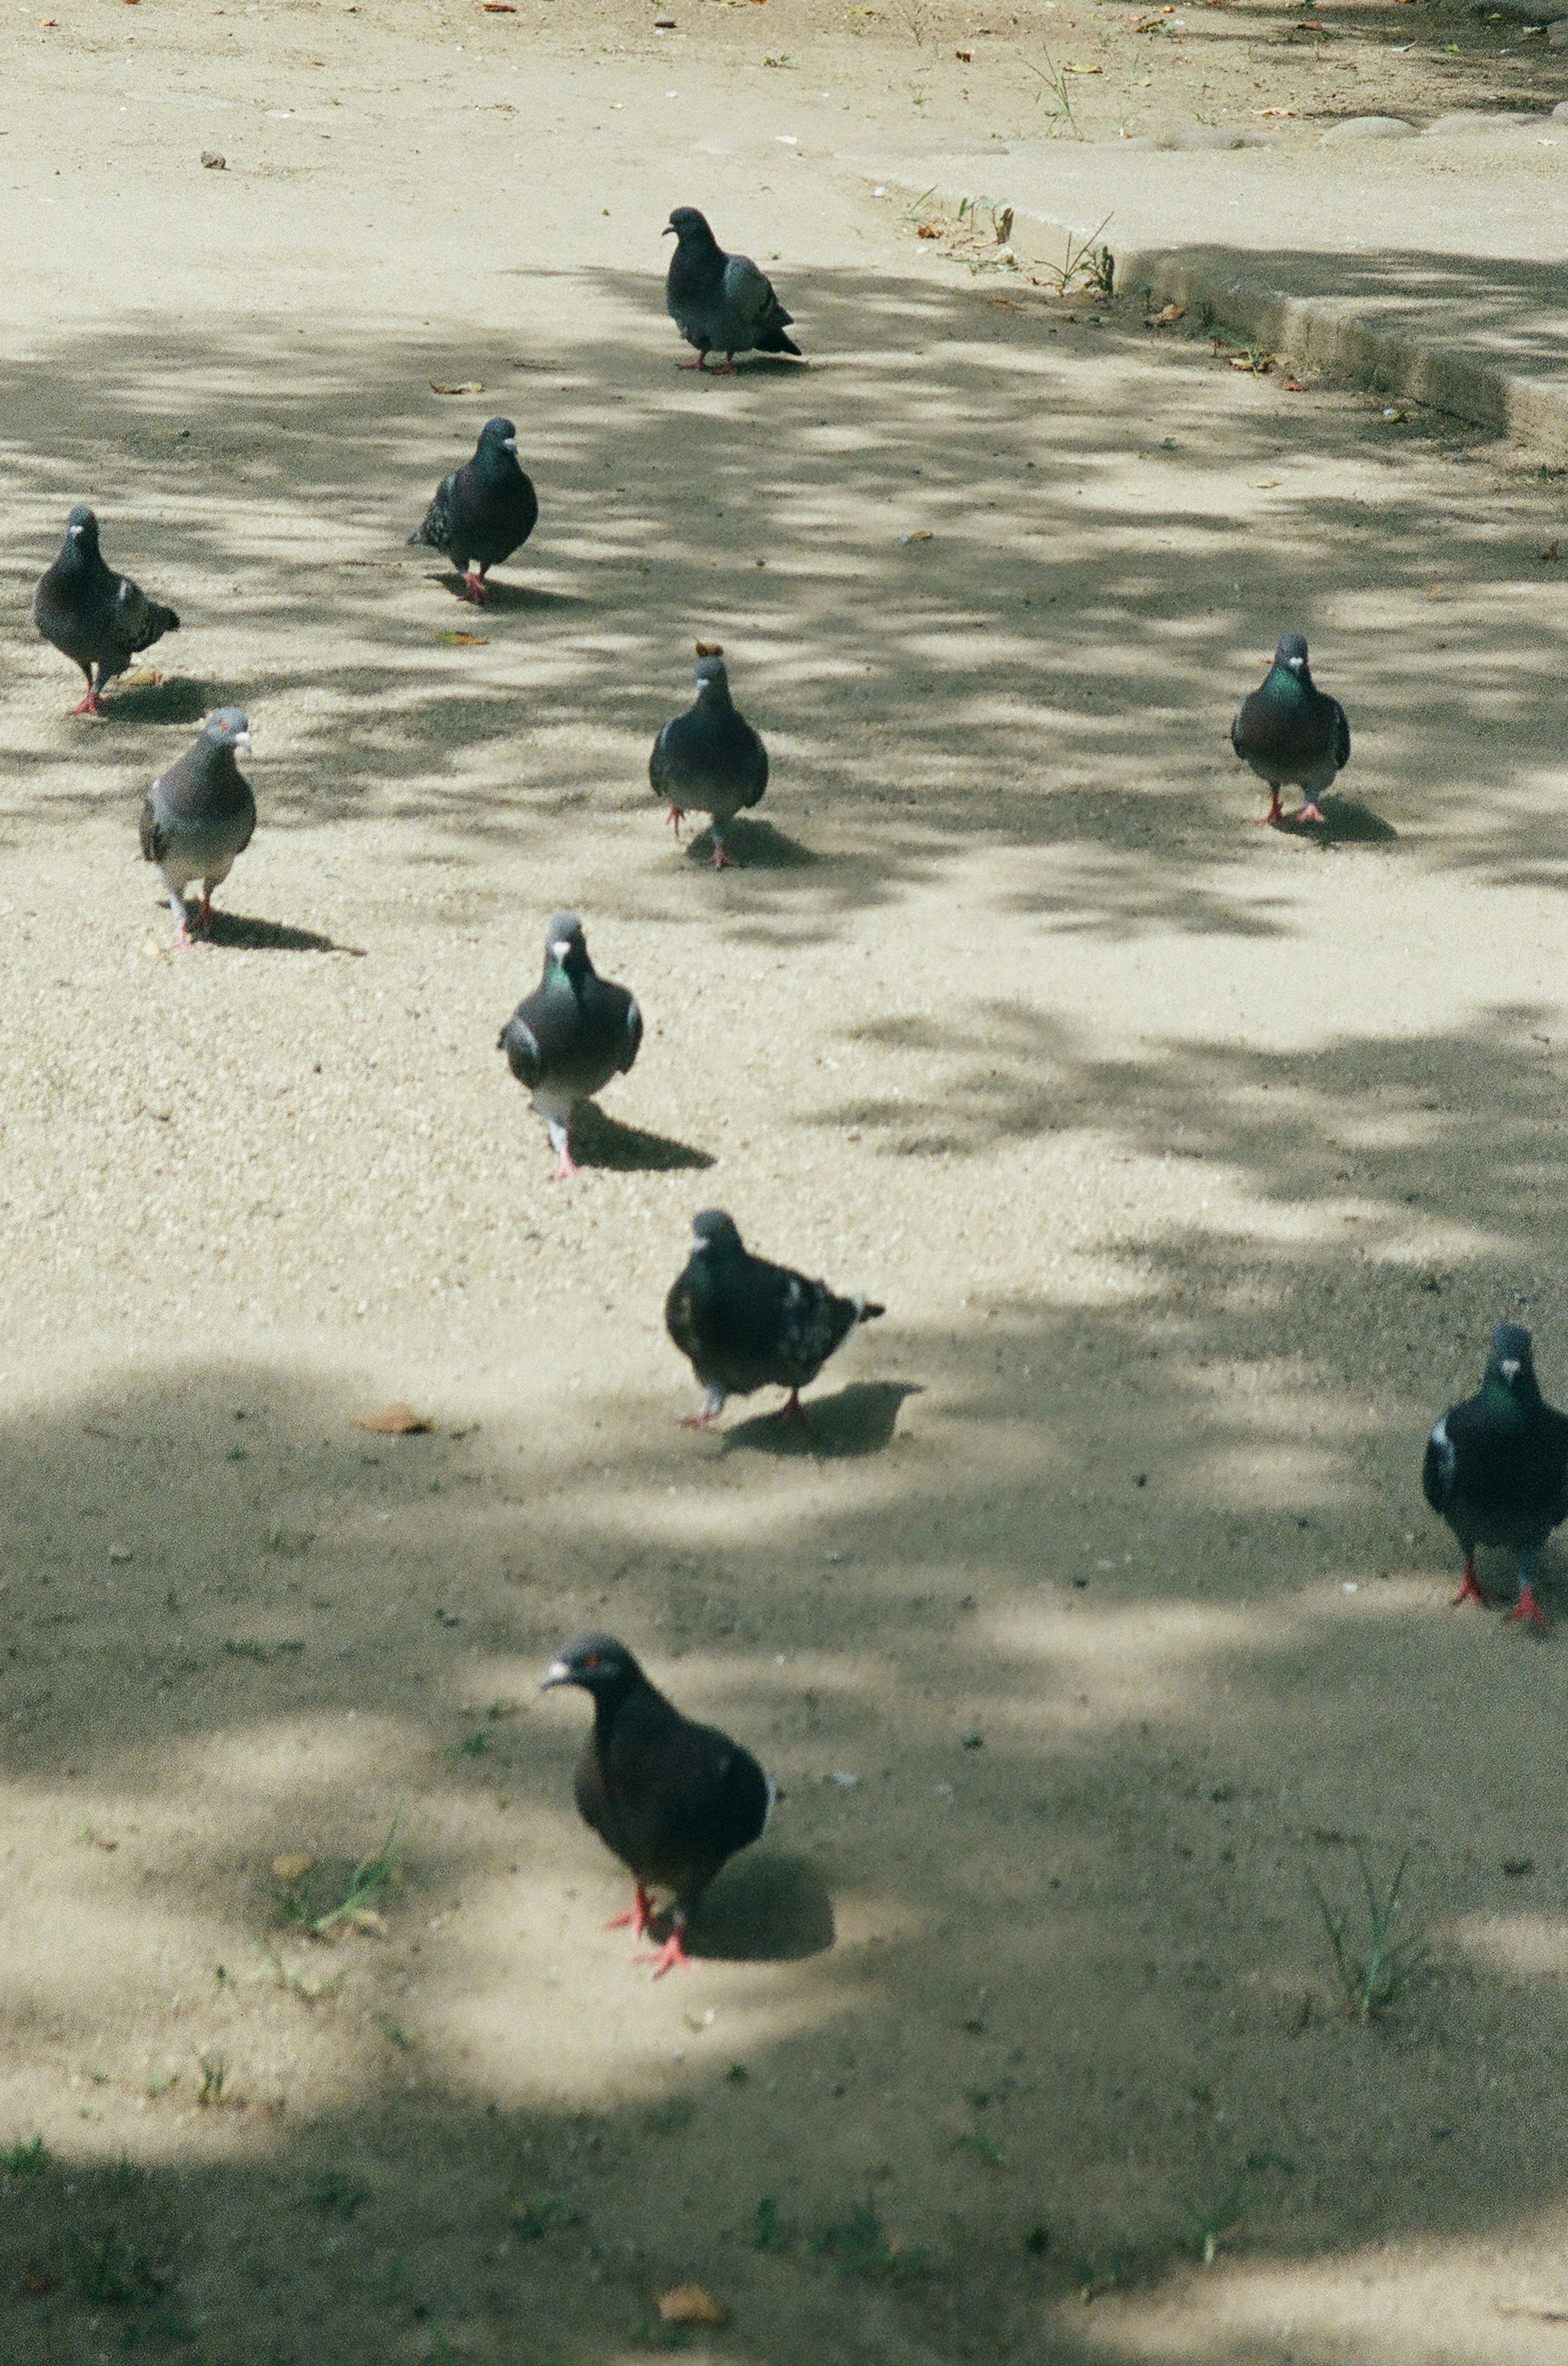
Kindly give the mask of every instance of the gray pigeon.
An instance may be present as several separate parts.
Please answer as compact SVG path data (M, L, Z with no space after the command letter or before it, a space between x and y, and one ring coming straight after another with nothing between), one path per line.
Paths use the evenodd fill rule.
M498 416L486 422L472 459L442 479L420 527L409 537L409 545L429 546L446 556L464 577L463 596L476 604L485 603L487 569L507 558L528 539L538 519L538 503L534 487L517 459L516 430L511 421Z
M210 715L192 747L151 783L140 818L140 843L143 858L159 867L178 922L177 947L191 946L185 890L196 880L204 889L198 925L205 930L210 927L212 890L226 878L236 857L249 845L257 817L253 794L235 762L235 750L251 749L248 717L236 707L223 707Z
M1292 634L1279 641L1271 669L1262 684L1239 704L1230 736L1235 752L1271 790L1271 806L1262 821L1274 824L1282 818L1280 790L1284 783L1301 788L1304 799L1295 821L1322 823L1325 819L1316 799L1329 789L1350 756L1350 737L1345 712L1336 700L1316 689L1309 672L1307 645L1303 636Z
M764 1385L779 1385L790 1392L780 1417L804 1419L799 1394L857 1324L883 1315L886 1308L861 1296L839 1297L823 1282L755 1256L746 1250L732 1217L720 1210L708 1210L693 1219L694 1244L687 1266L672 1285L666 1301L666 1326L674 1344L688 1358L705 1391L702 1412L687 1419L686 1426L707 1427L717 1418L730 1394L749 1394Z
M679 367L704 369L708 352L715 349L726 355L722 371L734 372L734 355L755 350L800 357L800 349L785 332L793 317L781 306L768 279L747 256L725 254L718 244L704 216L694 208L682 206L673 210L663 235L674 234L678 242L666 276L666 309L687 343L697 348L698 360Z
M669 819L677 833L689 806L711 816L712 868L739 867L726 851L722 834L738 811L758 804L768 783L768 760L761 738L733 704L721 646L697 643L697 700L689 709L664 725L650 755L649 776L655 794L669 798Z
M595 1096L617 1074L630 1071L640 1047L644 1024L636 1001L625 988L599 977L588 953L581 920L574 912L554 914L547 927L542 983L522 1000L498 1037L497 1047L505 1051L513 1075L530 1090L534 1110L544 1118L563 1180L578 1173L570 1152L570 1128L576 1105Z
M1517 1588L1509 1618L1529 1625L1547 1625L1533 1591L1540 1559L1550 1533L1568 1516L1568 1418L1544 1402L1534 1369L1530 1335L1522 1325L1508 1324L1496 1329L1480 1391L1448 1410L1431 1430L1425 1452L1421 1482L1428 1504L1450 1526L1464 1553L1463 1580L1454 1603L1486 1601L1475 1573L1477 1546L1506 1548L1517 1556Z
M80 667L87 680L87 693L73 713L100 715L100 697L109 682L128 670L133 657L181 625L176 612L147 598L135 582L112 571L100 556L97 521L92 509L80 504L71 512L61 553L36 586L32 605L33 621L39 634Z

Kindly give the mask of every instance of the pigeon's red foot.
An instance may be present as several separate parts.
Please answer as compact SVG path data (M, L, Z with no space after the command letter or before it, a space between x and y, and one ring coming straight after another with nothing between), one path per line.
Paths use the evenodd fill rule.
M639 1939L645 1933L654 1912L653 1902L643 1886L637 1883L633 1905L609 1920L604 1926L607 1930L631 1926Z
M190 933L187 926L183 919L171 949L174 952L196 950L196 941Z
M569 1149L564 1149L559 1155L559 1162L555 1179L564 1180L577 1179L582 1174L579 1166L573 1160Z
M712 1426L717 1418L715 1414L705 1410L700 1413L680 1417L678 1425L700 1430L705 1430Z
M81 702L70 711L73 715L102 716L104 711L99 702L96 690L90 688Z
M713 851L709 860L710 866L716 870L742 867L737 861L726 852L722 843L715 839Z
M1326 825L1327 818L1315 800L1308 799L1300 808L1294 817L1296 824L1312 823Z
M1257 817L1260 826L1270 826L1277 824L1282 817L1282 808L1277 789L1272 794L1271 807L1264 816Z
M1452 1599L1452 1606L1459 1606L1469 1601L1473 1602L1484 1608L1488 1607L1487 1599L1478 1583L1473 1563L1467 1562L1463 1573L1461 1588Z
M737 375L733 358L727 358L723 363L716 366L711 375Z
M705 354L700 354L695 361L679 362L675 366L683 371L704 371L706 367Z
M678 843L679 839L680 826L685 817L685 809L671 803L666 815L666 822L673 828Z
M778 1408L775 1417L783 1424L802 1425L807 1422L807 1415L800 1401L798 1390L792 1390L785 1404Z
M486 603L487 591L483 579L470 569L464 576L464 589L460 596L474 604L482 605Z
M681 1932L676 1928L655 1952L638 1955L634 1961L653 1964L651 1977L656 1981L673 1969L694 1969L693 1962L685 1952Z
M1545 1629L1550 1623L1535 1598L1532 1588L1527 1583L1521 1585L1517 1601L1506 1615L1508 1623L1519 1623Z

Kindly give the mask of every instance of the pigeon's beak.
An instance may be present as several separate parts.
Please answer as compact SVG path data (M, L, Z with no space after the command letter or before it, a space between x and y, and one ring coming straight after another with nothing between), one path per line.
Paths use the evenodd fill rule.
M551 1664L541 1684L541 1689L548 1689L574 1682L572 1673L566 1660L558 1659Z
M661 232L661 236L666 235L677 234L674 222L666 224Z
M68 539L80 539L85 529L80 524L74 524L68 527Z
M564 962L571 951L571 942L568 939L553 942L550 947L551 955L558 962Z
M1513 1358L1500 1359L1498 1369L1506 1383L1511 1386L1518 1375L1521 1368L1519 1359Z
M252 737L248 729L236 734L233 744L237 748L250 752L252 745Z
M502 439L502 448L515 455L517 448L517 442L515 437L509 437Z

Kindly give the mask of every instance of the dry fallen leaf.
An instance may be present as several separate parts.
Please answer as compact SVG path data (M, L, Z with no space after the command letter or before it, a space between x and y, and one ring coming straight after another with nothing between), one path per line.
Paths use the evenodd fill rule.
M147 667L136 667L120 676L118 685L120 689L161 686L165 678L162 672Z
M226 170L226 158L221 152L204 151L200 152L199 162L202 168L209 170Z
M483 13L516 14L517 10L512 0L481 0Z
M1184 318L1185 307L1174 302L1170 302L1166 304L1156 317L1156 325L1172 325Z
M1260 116L1263 118L1288 118L1295 117L1296 111L1294 107L1271 107L1259 110Z
M295 1883L314 1868L315 1859L311 1853L305 1851L284 1853L273 1860L271 1867L273 1877L284 1883Z
M388 1936L388 1927L384 1918L373 1909L362 1908L352 1910L345 1919L350 1927L363 1933L382 1938Z
M455 647L472 647L487 645L487 637L462 629L443 629L438 631L435 637L443 644Z
M1540 555L1541 563L1558 562L1560 556L1560 537L1554 537L1549 545Z
M1306 388L1304 382L1293 376L1287 376L1280 380L1281 390L1295 393L1305 391Z
M904 534L900 539L905 545L926 542L933 538L932 530L917 529Z
M941 234L939 226L929 223L922 223L917 226L917 238L924 240L936 240Z
M731 2311L702 2287L693 2284L674 2288L659 2296L657 2304L660 2317L665 2323L678 2326L693 2325L721 2327L729 2323Z
M378 1436L400 1436L429 1433L435 1427L431 1421L417 1414L407 1403L398 1401L364 1416L355 1417L351 1425L358 1429Z
M1262 490L1273 489L1278 486L1280 479L1273 478L1249 481L1254 489Z
M485 392L484 381L467 381L454 383L441 383L430 381L431 389L442 396L467 396Z
M1103 73L1102 64L1096 63L1070 63L1064 68L1067 73L1081 76L1097 75Z
M1447 596L1445 588L1438 583L1433 583L1428 587L1428 597L1432 600L1437 601L1444 600Z

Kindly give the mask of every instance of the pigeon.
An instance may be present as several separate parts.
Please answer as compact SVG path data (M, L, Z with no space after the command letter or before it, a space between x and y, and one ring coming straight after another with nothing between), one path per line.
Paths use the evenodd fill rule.
M1496 1329L1481 1389L1473 1397L1449 1409L1431 1430L1425 1454L1421 1482L1427 1502L1452 1528L1465 1555L1462 1583L1454 1602L1485 1602L1474 1571L1477 1546L1506 1548L1518 1557L1517 1595L1509 1617L1526 1624L1547 1624L1533 1592L1540 1556L1551 1531L1568 1517L1568 1416L1544 1403L1534 1371L1530 1335L1523 1326L1509 1323Z
M679 364L680 368L705 370L707 352L717 349L726 355L720 373L733 372L734 354L752 350L799 356L801 350L785 332L793 318L780 304L769 280L747 256L725 254L719 246L703 214L685 205L673 210L664 233L677 238L666 277L666 307L687 343L697 348L697 362Z
M133 657L181 625L176 612L148 598L135 582L110 570L100 555L97 517L90 508L80 504L72 510L60 555L37 583L32 604L33 620L39 634L80 667L87 680L87 693L72 713L101 715L100 697L109 682L128 670Z
M202 882L203 896L198 924L204 931L210 928L212 890L226 878L236 857L249 845L257 817L253 794L235 762L235 750L251 749L248 717L236 707L223 707L209 716L194 745L151 783L140 817L140 846L144 859L158 865L169 893L170 907L178 918L177 947L191 947L185 890L194 880Z
M689 1361L705 1391L702 1412L685 1418L687 1426L707 1427L717 1418L730 1394L748 1395L764 1385L778 1385L790 1391L780 1417L804 1419L799 1394L857 1324L883 1315L886 1308L861 1296L838 1297L824 1283L750 1255L731 1216L711 1209L695 1216L693 1252L666 1296L665 1317L670 1338Z
M667 1935L652 1957L654 1977L691 1966L683 1943L699 1899L729 1858L761 1836L773 1801L774 1787L750 1752L718 1729L689 1720L656 1690L626 1646L607 1634L589 1632L568 1643L547 1671L542 1689L570 1684L589 1693L595 1719L575 1771L575 1798L581 1816L633 1876L635 1903L606 1927L631 1926L640 1939L655 1917L654 1890L673 1892Z
M636 1059L644 1031L638 1004L627 989L599 977L588 952L581 920L574 912L554 914L546 930L544 966L540 986L523 998L498 1038L498 1048L506 1051L512 1073L531 1092L533 1108L545 1121L562 1180L579 1173L570 1155L570 1128L576 1105L598 1093L615 1074L628 1072Z
M678 840L680 825L689 806L711 816L712 868L740 867L723 847L723 831L738 811L759 803L768 781L768 759L761 738L733 704L721 645L697 643L697 698L691 707L662 727L650 755L649 776L655 794L670 799L668 817Z
M1325 822L1317 802L1350 760L1350 739L1347 717L1338 701L1316 689L1309 672L1307 645L1303 636L1292 634L1280 640L1271 670L1260 688L1240 703L1231 727L1233 749L1271 789L1271 804L1263 822L1277 823L1282 817L1280 788L1286 783L1301 788L1304 801L1294 818L1296 822Z
M464 597L479 605L486 600L486 572L524 544L537 523L538 504L533 485L516 459L516 430L510 419L491 418L482 430L473 459L443 479L420 527L409 539L410 546L429 546L445 555L464 576Z

